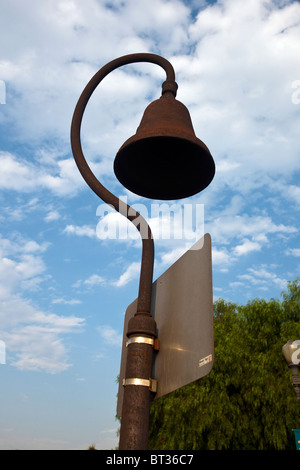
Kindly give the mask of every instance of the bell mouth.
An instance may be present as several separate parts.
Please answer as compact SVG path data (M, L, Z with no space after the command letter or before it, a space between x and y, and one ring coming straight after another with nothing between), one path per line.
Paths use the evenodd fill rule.
M185 198L195 195L207 187L213 179L215 172L215 165L212 156L206 147L199 139L189 140L177 137L158 136L139 139L129 139L121 148L117 154L114 163L114 172L120 183L132 192L141 196L153 199L170 200Z

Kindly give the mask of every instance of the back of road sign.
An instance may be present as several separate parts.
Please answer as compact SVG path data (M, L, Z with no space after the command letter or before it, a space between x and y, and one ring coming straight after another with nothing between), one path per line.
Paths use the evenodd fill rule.
M211 236L207 233L154 282L152 288L152 296L151 313L155 319L157 326L159 345L159 352L155 354L152 379L158 380L156 398L160 397L199 379L209 374L213 366L214 354L213 323L212 267L211 254ZM123 398L123 389L122 382L125 377L126 359L126 336L128 321L136 313L137 299L127 308L125 316L117 410L117 416L121 417Z

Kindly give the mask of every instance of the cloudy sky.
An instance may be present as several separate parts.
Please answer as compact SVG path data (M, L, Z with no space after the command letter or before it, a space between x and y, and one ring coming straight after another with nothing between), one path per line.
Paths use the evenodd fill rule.
M70 125L74 108L81 92L94 73L109 61L128 53L149 52L161 55L173 63L179 88L177 96L189 109L196 134L210 149L216 164L216 176L207 189L192 198L176 201L176 214L168 219L168 210L159 216L156 201L148 201L124 190L113 174L113 159L121 144L135 132L147 103L159 97L165 74L159 66L148 64L129 65L116 70L100 84L87 107L82 128L83 147L86 157L98 178L117 196L144 211L155 235L155 279L206 232L212 236L213 282L214 297L243 304L254 297L279 298L287 283L300 275L299 209L300 203L299 175L300 71L300 2L284 0L150 0L42 0L1 2L0 27L0 202L0 344L1 404L0 449L84 449L93 442L100 449L110 449L117 445L115 412L124 312L137 295L141 248L139 237L116 212L109 211L84 182L75 165L70 148ZM184 230L181 216L187 208L191 223Z

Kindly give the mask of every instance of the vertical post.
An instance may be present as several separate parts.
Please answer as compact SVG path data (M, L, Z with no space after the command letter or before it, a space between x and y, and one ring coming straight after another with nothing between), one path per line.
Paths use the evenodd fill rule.
M149 418L151 394L150 387L150 381L152 372L153 352L153 347L151 343L147 341L147 338L154 339L156 335L156 323L150 312L151 304L152 282L154 255L154 245L149 226L148 229L148 238L143 238L143 250L141 268L139 292L137 308L137 312L134 317L129 320L127 334L129 341L125 374L125 384L121 420L119 450L146 450L148 445ZM133 339L138 336L140 341L136 342Z

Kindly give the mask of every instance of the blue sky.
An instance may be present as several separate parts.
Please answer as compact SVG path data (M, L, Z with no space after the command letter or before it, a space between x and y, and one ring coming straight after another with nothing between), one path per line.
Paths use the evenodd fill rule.
M114 223L125 224L112 213L104 215L103 204L86 185L76 167L71 153L69 137L71 118L79 95L93 74L110 60L129 53L148 52L159 54L172 62L179 87L177 96L189 109L197 136L209 147L216 164L216 175L210 186L199 195L177 202L179 209L185 204L201 212L192 236L178 237L176 221L168 239L160 235L158 216L151 211L156 201L148 201L124 190L115 178L112 167L115 154L124 141L134 133L147 104L160 96L160 87L165 78L161 68L148 64L126 66L107 77L95 92L86 111L82 129L84 152L96 175L113 193L146 210L156 236L155 280L206 231L212 236L213 282L214 297L243 304L254 297L279 298L288 281L300 275L299 211L300 205L299 173L300 70L299 59L300 35L300 3L282 0L227 0L212 2L170 0L108 1L96 0L12 1L1 4L0 103L0 222L0 340L5 346L6 357L0 365L1 383L0 449L84 449L93 442L100 449L110 449L117 445L115 412L124 312L137 295L141 243L131 231L127 238L100 238L102 226L114 229Z

